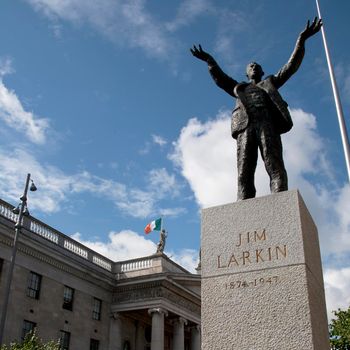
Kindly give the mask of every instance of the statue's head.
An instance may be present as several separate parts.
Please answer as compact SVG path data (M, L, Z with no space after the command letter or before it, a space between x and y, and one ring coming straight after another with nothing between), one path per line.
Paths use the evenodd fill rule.
M264 74L264 73L261 66L257 63L256 62L252 62L248 64L246 68L246 74L249 80L260 80Z

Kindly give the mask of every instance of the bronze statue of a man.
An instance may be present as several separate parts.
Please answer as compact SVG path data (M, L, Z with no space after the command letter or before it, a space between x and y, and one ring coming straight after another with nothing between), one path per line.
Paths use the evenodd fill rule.
M217 85L233 97L237 98L237 102L232 114L231 132L233 138L237 140L238 193L237 199L241 200L255 197L256 191L254 184L254 175L257 162L259 148L267 172L270 178L270 189L272 193L288 190L288 180L282 156L282 145L280 135L289 131L293 125L287 104L282 98L278 90L298 69L303 59L305 51L305 41L319 31L322 25L322 20L316 17L312 23L308 21L305 29L300 33L293 52L288 62L275 74L262 79L264 73L261 66L254 62L248 64L246 71L249 82L239 83L223 72L213 57L202 49L201 45L195 46L191 50L192 54L199 59L207 62L210 74Z

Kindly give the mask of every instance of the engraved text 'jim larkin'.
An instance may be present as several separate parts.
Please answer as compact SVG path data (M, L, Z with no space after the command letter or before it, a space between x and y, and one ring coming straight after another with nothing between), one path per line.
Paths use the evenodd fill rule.
M255 264L278 260L287 258L288 253L287 249L287 245L277 245L273 246L246 250L240 250L239 252L235 252L230 255L222 256L224 255L217 255L217 268L232 268L242 266L246 266L251 264ZM243 248L243 246L248 244L257 243L268 240L268 236L264 228L261 232L257 231L249 232L243 234L239 234L237 244L235 244L235 248Z

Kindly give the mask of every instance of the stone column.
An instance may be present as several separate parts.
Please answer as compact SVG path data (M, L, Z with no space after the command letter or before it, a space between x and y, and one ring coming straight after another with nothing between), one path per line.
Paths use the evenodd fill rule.
M152 325L151 346L151 350L164 350L164 316L168 315L167 311L161 308L153 308L148 310L148 314L152 315Z
M110 320L109 341L109 345L108 349L111 350L122 350L122 338L121 340L122 335L121 322L121 315L115 312L110 315Z
M200 325L198 325L191 328L191 345L190 349L193 350L200 350L201 348L200 330Z
M180 317L174 321L173 340L173 349L180 350L184 350L184 326L187 325L187 320L181 317Z

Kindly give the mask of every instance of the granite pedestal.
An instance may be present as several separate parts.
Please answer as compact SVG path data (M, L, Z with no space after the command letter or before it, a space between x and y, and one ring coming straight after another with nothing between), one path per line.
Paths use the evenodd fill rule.
M327 321L322 270L317 229L298 191L287 191L268 196L240 201L235 203L204 209L202 215L202 350L329 350Z

